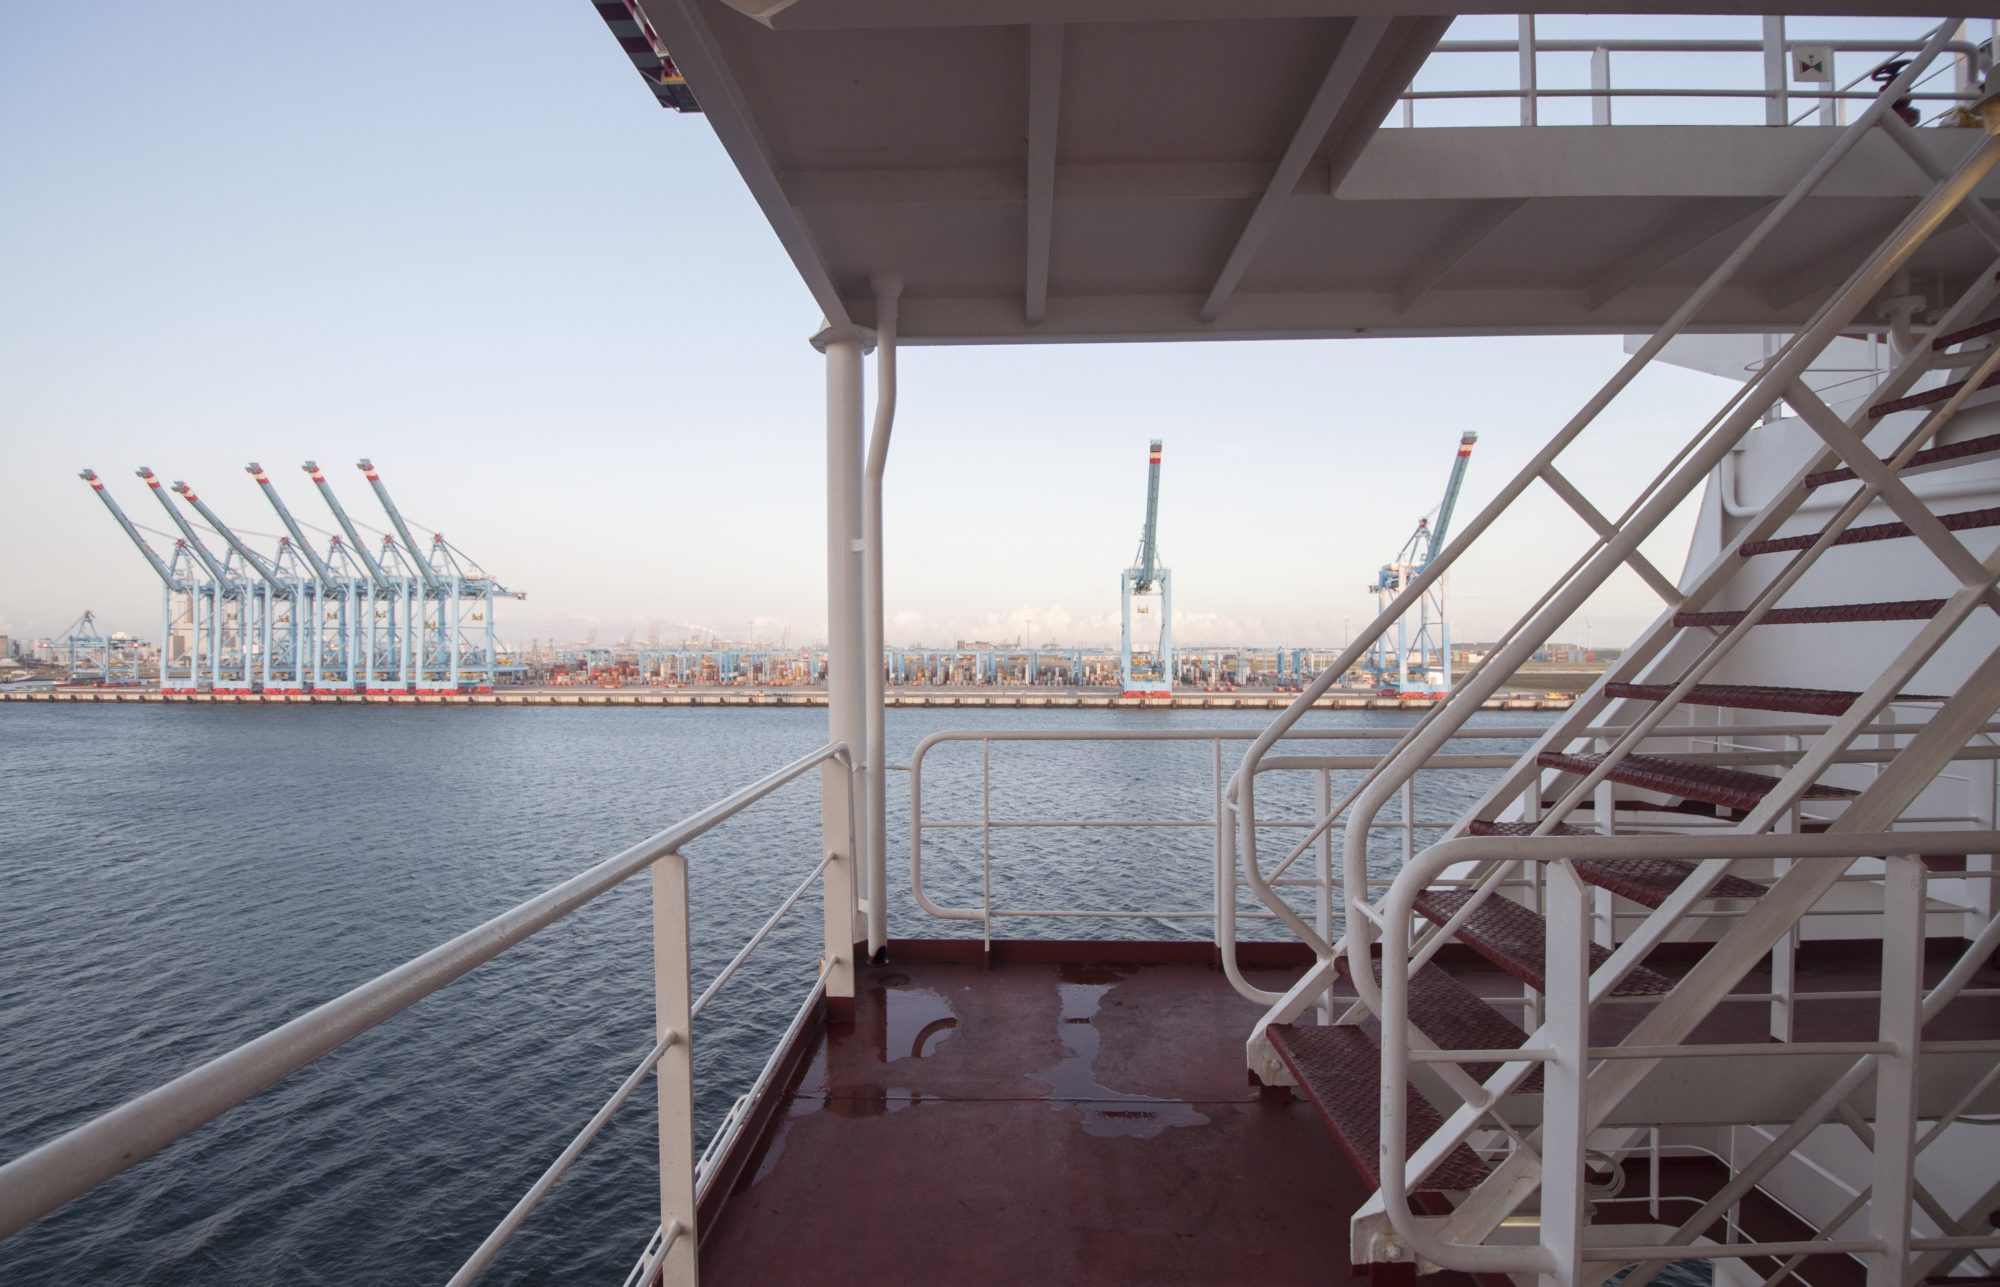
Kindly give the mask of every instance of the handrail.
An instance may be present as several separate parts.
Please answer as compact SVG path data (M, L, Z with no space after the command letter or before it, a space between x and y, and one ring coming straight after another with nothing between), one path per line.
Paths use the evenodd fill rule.
M1929 63L1946 40L1949 26L1940 26L1920 54L1840 136L1667 320L1448 544L1423 569L1252 744L1230 786L1238 811L1238 848L1246 873L1256 865L1254 782L1257 763L1372 646L1389 626L1407 614L1534 482L1545 477L1557 459L1701 311L1888 110L1889 104ZM1699 442L1731 414L1747 423L1755 416L1740 413L1754 383L1746 383L1694 441ZM1413 730L1405 747L1429 753L1440 739ZM1495 667L1498 649L1465 681L1468 688ZM1434 707L1424 724L1440 717L1449 702ZM1536 610L1541 616L1556 593L1553 588ZM1628 513L1636 517L1646 499L1643 494ZM1800 347L1799 336L1787 343L1786 354ZM1605 549L1612 538L1600 537L1596 549ZM1527 624L1525 618L1510 635L1519 633ZM1692 442L1681 456L1696 454ZM1653 483L1656 489L1668 477L1665 473ZM1571 574L1589 564L1587 555Z
M700 836L825 762L851 766L849 747L837 741L817 749L702 810L434 948L0 1166L0 1239L9 1236L466 974L675 853Z
M1382 905L1381 1049L1380 1196L1391 1224L1408 1248L1425 1261L1473 1272L1544 1273L1556 1267L1543 1247L1447 1243L1410 1208L1408 1191L1407 1100L1403 1092L1412 1058L1409 1042L1410 927L1416 898L1435 878L1454 866L1488 867L1598 860L1675 859L1690 861L1781 859L1809 861L1918 857L1937 848L1939 832L1818 833L1814 834L1594 835L1551 837L1457 837L1430 847L1399 873ZM1987 951L1967 951L1958 965L1924 994L1923 1017L1932 1017L1983 963ZM1544 1046L1536 1053L1513 1058L1487 1085L1503 1094L1535 1065L1564 1057ZM2000 850L2000 831L1955 831L1948 834L1972 852ZM1732 1254L1788 1254L1768 1248L1761 1252L1739 1249ZM1997 918L1981 941L2000 928ZM1587 1050L1570 1057L1591 1057Z
M1914 54L1924 46L1924 41L1818 39L1785 37L1758 39L1645 38L1605 39L1539 37L1528 22L1525 38L1442 41L1433 50L1434 56L1515 54L1518 73L1516 86L1417 89L1415 79L1398 95L1404 127L1414 128L1416 102L1496 100L1514 99L1532 105L1546 99L1591 99L1604 104L1594 123L1612 125L1609 102L1616 98L1653 99L1676 98L1761 101L1768 104L1766 125L1798 126L1819 113L1821 126L1835 126L1825 110L1834 102L1873 100L1880 91L1854 88L1871 74L1866 70L1840 84L1830 82L1793 88L1785 66L1791 53L1800 49L1824 49L1833 54ZM1763 55L1761 87L1685 86L1612 86L1610 57L1615 54ZM1542 86L1534 68L1538 54L1589 54L1591 84L1586 87L1554 88ZM1980 43L1948 39L1936 51L1962 61L1961 84L1975 87L1982 78ZM1913 84L1899 99L1971 104L1980 98L1977 89L1924 90ZM1539 113L1530 107L1521 116L1522 126L1540 126ZM1808 99L1813 105L1795 118L1789 111L1794 99Z
M913 896L920 909L937 918L982 923L988 931L995 917L1213 920L1213 937L1230 983L1242 996L1266 1005L1281 995L1254 986L1242 974L1237 960L1236 911L1236 865L1229 841L1235 831L1222 790L1220 749L1224 742L1248 741L1260 735L1257 728L1184 728L1180 729L1088 729L944 730L925 737L912 752L909 764L895 766L910 774L910 877ZM1217 839L1213 905L1206 911L1113 912L1064 909L995 909L988 891L980 907L946 907L936 902L924 888L922 843L926 831L1055 828L1197 828L1215 828ZM1215 813L1204 819L994 819L987 808L977 820L926 821L923 814L923 762L930 751L942 743L1043 742L1089 742L1093 741L1210 743L1215 747ZM1378 765L1387 752L1358 755L1300 757L1297 764L1268 760L1259 771L1298 770L1368 771ZM1385 742L1396 739L1399 729L1357 727L1301 730L1289 734L1294 741ZM1532 741L1546 731L1539 727L1494 726L1467 731L1461 736L1474 740ZM1513 761L1481 756L1443 756L1435 764L1441 768L1503 767ZM1313 826L1303 822L1271 822L1263 826L1295 829ZM1412 829L1443 829L1451 823L1407 824ZM1249 914L1256 919L1272 919L1276 914ZM1322 897L1331 901L1330 884Z
M1434 727L1419 735L1359 796L1347 822L1350 882L1354 876L1353 847L1396 786L1398 772L1407 773L1467 719L1464 707L1497 687L1492 668L1497 661L1505 673L1525 658L1534 641L1554 630L1637 549L1639 542L1712 472L1715 466L1752 427L1765 406L1784 394L1815 357L2000 159L2000 144L1987 137L1947 183L1938 186L1856 274L1824 304L1812 323L1800 331L1775 360L1740 390L1727 414L1714 420L1672 475L1636 504L1632 517L1605 530L1582 566L1543 607L1518 625L1516 640L1487 658L1487 667L1442 707ZM1818 181L1885 113L1889 105L1934 56L1948 29L1940 26L1922 56L1913 61L1759 225L1737 252L1760 241ZM1359 970L1355 988L1372 1009L1378 999L1365 959L1370 938L1365 930L1348 936L1347 951ZM1716 282L1738 257L1734 253L1709 281ZM1914 352L1907 361L1916 370L1927 358Z

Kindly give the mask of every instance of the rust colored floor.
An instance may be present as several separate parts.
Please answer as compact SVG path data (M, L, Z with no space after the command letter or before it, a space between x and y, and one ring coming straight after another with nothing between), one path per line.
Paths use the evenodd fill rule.
M851 1029L829 1031L760 1158L702 1246L703 1283L928 1284L1317 1284L1346 1279L1348 1214L1368 1196L1304 1102L1261 1096L1245 1076L1241 1044L1258 1012L1211 969L1194 965L1083 966L1009 962L986 972L971 964L911 963L869 972ZM1284 976L1265 973L1261 986L1283 986Z
M909 961L865 972L852 1025L830 1026L702 1249L703 1282L718 1284L1101 1284L1339 1283L1348 1279L1348 1216L1368 1195L1306 1102L1252 1088L1243 1069L1243 1042L1259 1011L1231 990L1218 970L1199 964L1080 965L1010 960L987 970L974 963ZM1873 1039L1873 1002L1820 1002L1800 1006L1798 1040ZM2000 1033L2000 1000L1962 1000L1926 1028L1932 1040ZM1724 1005L1694 1035L1696 1042L1764 1040L1766 1006ZM1801 991L1873 987L1874 964L1850 959L1802 963ZM1482 963L1454 962L1453 973L1485 996L1518 995L1520 983ZM1593 1015L1593 1038L1614 1041L1651 1007L1610 1005ZM1259 986L1282 989L1295 974L1254 970ZM1757 970L1737 990L1763 992L1769 976ZM1467 1287L1470 1278L1441 1274L1423 1283ZM2000 971L1986 969L1977 985L2000 984ZM1928 971L1934 981L1949 963L1939 954Z

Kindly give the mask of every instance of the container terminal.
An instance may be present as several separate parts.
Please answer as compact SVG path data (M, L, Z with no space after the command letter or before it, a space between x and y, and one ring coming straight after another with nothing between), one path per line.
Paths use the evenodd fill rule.
M147 467L135 471L174 525L171 533L140 527L92 469L79 474L156 575L161 586L159 643L101 633L89 610L44 651L50 664L67 663L61 682L9 685L0 694L20 700L265 703L445 702L544 705L825 705L827 650L705 641L675 646L582 644L508 650L495 633L500 602L521 598L439 533L420 542L370 459L356 462L389 524L372 547L315 461L302 466L338 528L319 549L259 463L245 466L286 532L268 554L255 549L183 480L167 485ZM1338 648L1175 646L1171 576L1159 542L1163 442L1147 444L1145 518L1133 563L1119 573L1121 626L1117 648L958 641L950 647L882 646L885 701L906 706L1282 708L1338 656ZM1451 692L1454 663L1475 664L1485 654L1451 647L1445 588L1439 582L1318 704L1342 709L1395 709L1437 702ZM1385 604L1424 568L1445 537L1478 434L1466 430L1457 444L1443 498L1367 589ZM1600 672L1595 654L1555 645L1531 664L1550 668L1491 700L1495 709L1564 709ZM173 543L164 558L145 538L148 530Z

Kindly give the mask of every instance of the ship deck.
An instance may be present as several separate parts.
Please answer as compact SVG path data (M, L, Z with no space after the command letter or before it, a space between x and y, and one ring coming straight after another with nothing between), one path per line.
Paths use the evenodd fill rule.
M1249 1083L1242 1046L1257 1010L1233 992L1219 969L1157 944L1006 944L990 969L941 943L892 944L892 963L864 971L851 1021L832 1021L808 1036L762 1136L747 1148L728 1197L702 1239L704 1283L1018 1283L1320 1283L1347 1278L1349 1216L1369 1195L1305 1100ZM1873 1002L1803 1002L1798 1040L1872 1039ZM1797 974L1802 993L1873 987L1877 965L1863 951L1808 955ZM1957 1038L2000 1033L2000 999L1965 998L1937 1017L1926 1035ZM1695 1033L1695 1041L1764 1040L1765 1006L1726 1005ZM1463 959L1451 971L1484 996L1519 995L1519 984L1485 964ZM1606 1040L1636 1021L1645 1006L1601 1006L1592 1024ZM1278 989L1297 976L1295 968L1246 970L1258 985ZM1683 1191L1712 1192L1717 1179L1681 1163ZM1959 944L1939 943L1930 974L1940 975ZM1759 969L1738 990L1763 991L1769 980ZM1423 1279L1442 1286L1473 1281L1448 1273ZM1845 1279L1836 1264L1814 1282ZM2000 983L1990 966L1977 986ZM1654 962L1671 974L1687 962Z

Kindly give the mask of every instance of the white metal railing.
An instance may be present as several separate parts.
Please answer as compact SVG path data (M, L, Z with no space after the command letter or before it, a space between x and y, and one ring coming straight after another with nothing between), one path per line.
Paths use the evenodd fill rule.
M1459 39L1442 41L1399 100L1394 123L1405 128L1419 128L1418 103L1516 101L1519 126L1544 125L1542 105L1552 100L1589 102L1591 125L1615 125L1614 103L1620 100L1697 100L1714 103L1763 102L1765 124L1840 126L1846 103L1873 101L1879 91L1863 87L1877 68L1897 58L1915 57L1925 45L1923 36L1910 41L1794 38L1786 34L1783 19L1767 19L1761 39L1641 38L1550 38L1539 34L1534 17L1523 15L1515 39ZM1947 110L1975 102L1990 66L1991 46L1976 40L1952 40L1940 47L1948 62L1912 84L1901 100ZM1642 59L1652 64L1682 56L1699 60L1700 71L1713 74L1719 57L1740 56L1745 62L1733 83L1622 84L1615 74L1618 61ZM1435 82L1457 79L1464 70L1503 55L1512 57L1513 84L1440 85ZM1546 84L1544 61L1587 58L1579 86ZM1792 75L1795 54L1825 55L1828 81L1795 85ZM1835 78L1841 54L1866 60L1865 69L1844 79ZM1948 87L1931 85L1948 70L1952 73ZM1798 100L1811 104L1803 113L1792 110Z
M2000 943L2000 917L1990 918L1943 977L1927 988L1924 981L1923 854L1937 847L1939 832L1862 834L1459 838L1431 847L1398 875L1382 905L1381 1217L1407 1252L1435 1265L1475 1272L1559 1274L1568 1258L1617 1263L1641 1261L1640 1276L1667 1257L1705 1259L1847 1253L1883 1258L1925 1251L2000 1248L2000 1233L1969 1234L1966 1222L1986 1208L1953 1216L1913 1178L1915 1157L1988 1094L1996 1070L1973 1076L1942 1110L1919 1103L1918 1059L1976 1056L1989 1065L2000 1041L1924 1041L1922 1026L1958 996ZM1616 959L1591 971L1588 893L1573 864L1579 860L1669 858L1699 862L1761 860L1845 866L1862 857L1884 862L1885 908L1879 1037L1875 1042L1699 1044L1652 1044L1638 1031L1624 1045L1592 1045L1587 1015L1625 973ZM1824 1091L1664 1244L1617 1246L1584 1242L1582 1208L1586 1160L1615 1100L1600 1083L1614 1076L1634 1085L1663 1060L1729 1058L1827 1059L1837 1071ZM1520 1050L1411 1049L1409 1001L1415 897L1453 868L1517 867L1549 873L1544 949L1546 1021ZM1409 1189L1488 1120L1494 1106L1538 1067L1543 1071L1542 1128L1532 1146L1542 1194L1541 1236L1533 1247L1452 1242L1450 1226L1416 1214L1409 1206ZM1694 1241L1814 1129L1839 1114L1874 1154L1874 1192L1884 1194L1869 1237L1712 1245ZM1446 1078L1466 1104L1413 1153L1408 1149L1406 1085L1412 1063L1444 1068L1481 1061L1503 1065L1482 1084ZM1894 1203L1897 1193L1918 1204L1944 1233L1927 1237L1885 1228L1885 1221L1904 1221L1910 1202ZM1661 1011L1683 1008L1679 1026L1688 1027L1713 1001L1680 988L1659 1002ZM2000 850L2000 830L1950 832L1957 845L1976 851ZM1875 1083L1873 1128L1846 1107L1871 1078ZM1714 965L1740 978L1757 962L1737 948L1739 958ZM1823 1228L1835 1231L1859 1210L1869 1190L1860 1191L1847 1213Z
M1237 963L1237 919L1278 920L1278 912L1241 912L1233 844L1234 818L1225 801L1222 746L1259 737L1259 729L1186 728L1182 729L948 730L929 735L916 746L909 764L890 767L910 774L910 875L913 898L920 910L938 919L979 923L984 945L990 950L996 919L1207 921L1232 983L1247 996L1264 1001L1272 996L1244 982ZM1213 897L1206 906L1160 909L997 906L992 894L993 838L996 831L1101 830L1207 830L1215 835ZM994 814L990 749L995 744L1105 743L1206 744L1210 811L1206 817L1132 818L1057 818ZM925 837L930 832L977 832L980 840L980 898L977 906L945 906L929 893L924 877ZM941 819L925 817L924 768L930 752L945 744L979 745L979 817ZM1367 772L1378 766L1379 753L1282 757L1264 766L1267 771L1308 771L1316 777L1323 812L1334 772ZM1322 845L1324 860L1313 876L1287 879L1282 868L1268 884L1312 890L1322 925L1337 915L1338 887L1327 846ZM1287 738L1300 742L1384 742L1395 738L1398 728L1294 729ZM1514 764L1514 754L1436 756L1429 767L1441 771L1498 770ZM1412 807L1390 827L1402 831L1406 852L1415 844L1416 834L1447 830L1456 820L1419 818ZM1491 727L1465 731L1464 740L1528 742L1542 735L1541 727ZM1315 827L1306 820L1266 820L1266 828L1295 830Z
M837 959L852 954L852 941L829 941L818 978L750 1089L725 1118L701 1165L695 1150L690 1024L817 879L826 881L831 901L845 904L854 847L851 812L833 811L849 825L844 849L834 845L697 998L691 1000L686 850L690 843L818 767L825 793L828 768L845 796L852 771L847 745L831 742L463 934L0 1166L0 1239L22 1229L637 876L651 871L657 1041L636 1066L449 1281L462 1285L477 1276L648 1075L658 1070L661 1096L661 1222L634 1272L642 1284L657 1277L669 1287L693 1283L696 1216L702 1191L789 1047L824 996Z
M1238 864L1234 846L1235 818L1223 791L1222 747L1258 737L1258 729L1188 729L948 730L929 735L915 747L909 764L889 766L910 777L910 883L918 909L938 919L978 924L990 950L995 922L1010 919L1207 922L1231 983L1247 998L1268 1005L1280 996L1254 986L1240 972L1236 921L1281 919L1269 906L1288 888L1310 893L1315 906L1308 912L1286 905L1324 942L1330 942L1347 911L1342 883L1338 825L1360 786L1334 800L1333 773L1358 774L1363 784L1386 757L1382 752L1268 756L1256 771L1311 774L1316 792L1310 819L1264 819L1259 827L1302 833L1272 870ZM1215 836L1213 897L1206 905L1155 908L999 905L993 897L994 833L1052 830L1211 830ZM995 744L1103 743L1207 746L1207 789L1215 803L1207 816L1143 818L1050 817L994 812L991 746ZM963 819L926 816L925 765L932 752L945 745L977 745L980 750L977 784L979 815ZM976 905L948 906L927 887L925 837L938 831L979 834L979 897ZM1371 829L1396 835L1403 864L1426 843L1461 824L1460 817L1423 817L1413 785L1405 782L1401 815ZM1422 768L1436 772L1484 772L1512 767L1519 758L1510 752L1434 755ZM1293 729L1287 742L1353 743L1390 741L1399 728ZM1691 759L1712 764L1782 763L1802 752L1792 750L1734 749L1692 753ZM1542 728L1497 726L1460 729L1454 740L1468 742L1530 742L1544 735ZM1740 726L1687 724L1664 731L1675 738L1711 741L1748 731ZM1760 725L1758 734L1795 739L1819 731L1818 725ZM1894 753L1880 748L1848 751L1842 763L1880 764ZM1268 906L1262 913L1240 910L1239 875ZM1874 727L1885 736L1908 736L1923 726L1885 722ZM1723 824L1710 818L1665 819L1662 825L1713 828ZM1614 739L1625 730L1618 725L1592 727L1594 736ZM1288 875L1307 856L1316 860L1307 876ZM1369 877L1362 884L1369 889L1388 887L1393 877ZM1470 880L1465 886L1501 890L1511 883L1503 879L1489 884ZM1985 748L1971 758L2000 758L2000 748Z

